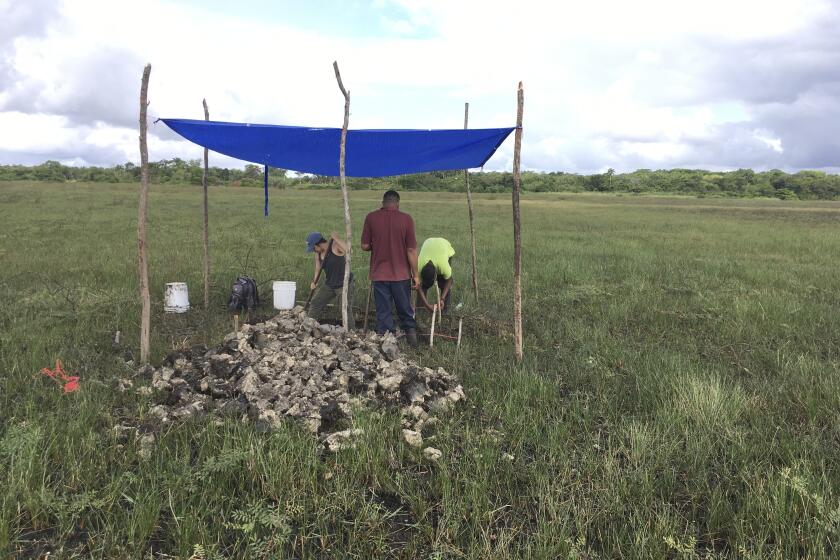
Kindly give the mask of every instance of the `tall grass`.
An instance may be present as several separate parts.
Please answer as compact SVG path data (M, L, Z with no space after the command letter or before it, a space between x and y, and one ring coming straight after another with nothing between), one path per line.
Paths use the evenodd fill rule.
M840 206L833 203L795 203L575 195L527 195L523 200L525 362L512 361L511 288L512 243L509 196L487 195L476 197L481 303L468 296L468 225L461 195L407 193L401 205L416 219L418 237L447 236L457 250L455 302L464 300L465 340L459 353L447 342L413 355L425 364L445 367L463 377L469 401L437 425L432 444L444 452L441 461L430 463L400 441L399 417L387 409L360 411L356 423L365 431L358 449L322 456L311 437L293 424L269 434L232 420L159 427L149 418L150 398L117 389L137 348L136 189L123 185L3 183L0 187L0 497L0 556L143 558L162 553L180 557L431 558L828 558L836 556L840 529L840 457L839 292ZM193 187L158 187L150 193L150 266L153 303L153 357L185 344L214 344L232 327L223 306L231 280L247 271L260 282L275 279L310 281L311 263L302 246L307 231L341 229L340 197L334 192L272 191L271 216L263 218L259 191L211 190L212 310L195 308L183 317L162 314L164 282L187 281L199 306L201 279L201 196ZM66 395L36 372L58 360L81 378L81 391ZM353 192L354 232L377 202L377 193ZM148 456L137 437L123 437L113 427L128 424L156 437ZM366 257L359 254L356 302L366 300ZM454 318L447 318L441 331L453 332Z

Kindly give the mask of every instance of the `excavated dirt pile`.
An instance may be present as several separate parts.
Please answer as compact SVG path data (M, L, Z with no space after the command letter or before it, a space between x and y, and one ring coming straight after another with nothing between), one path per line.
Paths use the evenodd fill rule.
M262 323L243 326L238 332L227 334L221 347L172 353L159 369L147 368L141 372L151 376L151 388L158 402L149 412L165 423L207 413L255 422L260 427L270 430L289 418L302 422L309 430L320 435L328 449L335 450L351 444L358 431L352 427L353 405L385 405L399 408L403 417L403 436L410 445L422 446L422 430L435 421L434 414L448 409L466 397L457 379L442 368L434 370L400 358L397 343L392 335L346 333L338 327L319 323L304 315L299 306Z

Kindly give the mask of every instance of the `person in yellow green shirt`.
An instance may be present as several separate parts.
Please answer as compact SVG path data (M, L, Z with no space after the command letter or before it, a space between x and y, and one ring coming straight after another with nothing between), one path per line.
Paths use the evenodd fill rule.
M453 280L451 261L456 252L448 240L439 237L426 239L421 248L418 259L418 268L420 272L420 288L418 292L422 305L431 311L434 306L428 302L428 291L436 281L440 291L441 309L445 310L449 305Z

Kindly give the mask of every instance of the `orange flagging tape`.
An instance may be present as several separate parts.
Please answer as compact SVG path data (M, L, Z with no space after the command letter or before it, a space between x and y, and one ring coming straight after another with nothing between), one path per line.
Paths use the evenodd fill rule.
M63 386L63 392L68 393L76 391L79 387L79 376L69 376L62 368L61 361L57 359L56 362L55 369L43 368L40 372L49 377L58 383L58 384Z

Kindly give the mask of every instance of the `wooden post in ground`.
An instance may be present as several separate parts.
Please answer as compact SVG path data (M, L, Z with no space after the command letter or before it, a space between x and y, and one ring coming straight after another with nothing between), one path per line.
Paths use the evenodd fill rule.
M142 75L140 97L140 111L139 120L140 130L139 143L141 160L139 205L138 216L139 287L141 306L140 335L140 364L147 364L149 359L150 317L150 300L148 274L148 258L146 238L146 218L148 203L149 178L148 173L147 122L147 109L148 105L147 96L151 65L146 64Z
M210 271L209 250L209 227L208 198L208 149L204 148L203 158L204 168L202 177L203 195L204 228L203 231L203 264L204 286L204 304L205 310L209 309L209 275ZM209 111L206 99L203 99L203 104L205 120L209 122Z
M442 323L442 316L441 297L441 293L438 285L436 279L435 281L435 289L437 297L437 302L436 308L438 311L438 318L441 323Z
M438 304L434 304L432 312L432 318L430 332L430 348L433 347L434 338L435 330L435 317L436 319Z
M345 331L349 331L349 322L347 305L352 251L352 233L348 193L347 189L345 172L346 150L346 140L349 122L350 92L345 89L341 78L337 61L334 61L334 69L339 88L345 99L344 117L341 135L339 157L339 172L343 201L345 228L345 236L346 248L344 277L342 293L342 321Z
M462 333L462 328L463 318L459 319L458 328L457 342L456 346L459 350L460 348Z
M474 214L469 177L469 169L464 170L466 192L468 208L471 248L472 280L472 285L475 299L478 301L478 285L477 281L476 246L474 218ZM468 128L468 119L469 105L468 101L465 105L464 130Z
M513 187L512 196L514 239L514 292L513 296L514 316L514 332L515 352L517 361L521 361L523 357L523 338L521 284L521 230L520 207L520 184L521 180L520 173L523 111L524 99L523 83L519 81L517 96L517 120L515 136L513 163Z

